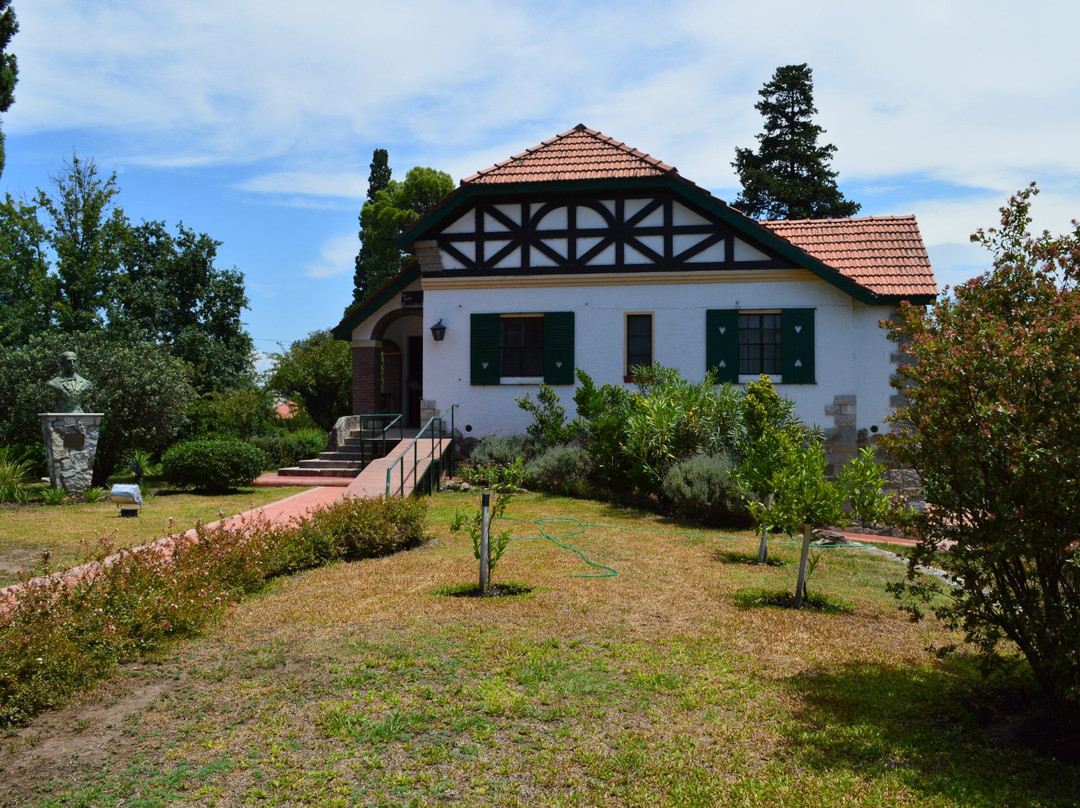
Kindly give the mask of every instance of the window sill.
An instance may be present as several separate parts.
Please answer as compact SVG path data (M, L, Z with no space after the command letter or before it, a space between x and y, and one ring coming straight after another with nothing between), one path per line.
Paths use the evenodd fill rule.
M500 377L500 385L538 385L543 383L544 379L541 375L537 377Z
M761 377L761 375L767 375L772 383L775 385L783 383L783 377L779 374L740 374L738 378L738 384L746 384L758 381Z

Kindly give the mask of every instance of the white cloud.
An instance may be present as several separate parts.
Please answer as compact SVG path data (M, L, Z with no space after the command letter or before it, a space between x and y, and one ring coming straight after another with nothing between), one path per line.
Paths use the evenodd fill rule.
M991 226L1009 194L1036 179L1044 192L1035 202L1035 226L1062 233L1080 212L1080 105L1080 76L1073 57L1080 4L913 0L903 5L844 0L828 3L776 0L767 5L703 0L603 3L412 0L408 5L350 0L190 0L173 4L120 0L36 0L18 5L20 31L11 45L21 67L15 105L4 115L10 181L19 158L12 145L39 140L82 148L92 139L104 166L145 166L166 195L175 177L207 183L205 198L257 203L232 205L213 231L229 245L258 233L235 260L254 269L249 286L262 307L273 293L287 300L288 310L275 316L266 331L292 323L308 332L336 315L342 301L299 302L264 275L279 268L261 252L277 238L311 262L289 258L320 291L336 278L345 295L358 243L355 232L323 239L345 226L343 219L326 228L307 216L273 234L235 224L237 236L217 230L274 205L359 213L373 147L388 147L396 178L416 164L447 170L457 180L582 122L677 166L684 176L730 202L739 191L731 164L736 146L756 146L758 91L779 65L806 62L814 69L815 97L842 188L869 213L916 213L941 283L955 283L987 260L966 238L975 228ZM310 315L306 328L297 318L300 308Z
M355 173L338 173L289 171L265 174L257 176L240 183L236 187L241 190L257 193L275 194L288 196L297 195L308 195L326 197L340 197L349 199L364 200L367 192L368 176Z
M1080 153L1073 146L1080 110L1061 100L1080 96L1080 72L1066 68L1080 7L916 2L901 7L849 2L816 6L786 1L761 6L688 0L661 11L652 3L601 5L570 3L534 4L413 2L407 6L323 0L298 7L279 0L197 0L183 4L87 3L77 0L43 0L19 8L21 31L13 46L21 61L18 101L4 121L13 134L79 127L112 131L128 160L166 167L274 161L277 168L247 185L251 191L281 193L272 180L296 177L295 172L364 173L371 144L390 147L394 163L435 165L461 177L582 121L679 166L683 174L706 187L734 187L730 164L736 146L753 146L760 127L756 92L779 64L807 61L813 66L820 122L839 149L835 164L842 181L914 173L970 187L999 188L1053 170L1080 175ZM324 182L305 181L299 193L323 194Z
M358 237L356 233L335 236L328 239L322 243L319 260L308 263L304 266L306 276L318 279L332 278L355 272L355 260L359 247Z

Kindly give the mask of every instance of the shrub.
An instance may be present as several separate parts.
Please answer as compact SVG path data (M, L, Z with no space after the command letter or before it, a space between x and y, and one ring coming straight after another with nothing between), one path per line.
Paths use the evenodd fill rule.
M479 466L487 464L506 465L512 465L517 459L526 457L529 449L529 439L524 435L493 435L483 439L472 452L471 459L475 465Z
M32 465L32 461L16 453L13 447L0 448L0 502L15 502L19 492L24 490L24 485L29 482Z
M658 494L664 477L673 464L696 455L730 451L740 436L740 402L738 390L729 384L718 386L710 375L697 384L684 381L675 369L653 365L637 369L638 392L631 392L611 384L597 388L588 375L579 370L577 374L580 385L574 397L578 413L577 429L584 437L584 443L596 461L598 479L614 498L630 501Z
M188 441L177 444L166 451L162 459L163 476L170 484L206 489L212 491L223 491L247 485L266 467L265 456L257 447L242 441L225 439Z
M527 429L528 436L538 446L548 448L573 441L576 431L573 425L567 425L565 421L566 412L556 391L545 383L540 383L535 402L529 394L515 400L519 407L533 416L533 422Z
M744 500L744 494L735 475L735 466L727 454L722 453L713 455L698 455L674 465L665 476L662 485L663 494L678 514L707 525L742 526L750 523L751 519Z
M529 486L536 489L576 497L588 497L594 489L590 479L595 467L590 453L580 446L568 445L551 447L530 461L525 468L526 481Z
M505 465L494 462L489 462L479 465L470 461L461 464L458 469L458 476L470 485L486 486L498 492L511 493L518 491L524 485L525 477L524 461L522 457L518 457L511 463Z
M209 392L192 402L186 410L188 421L182 437L194 439L216 436L226 436L242 440L267 433L275 428L279 419L274 410L273 399L269 392L255 388L242 388L219 392Z
M1029 232L1031 187L1015 195L1001 211L1001 229L979 230L972 239L993 251L993 269L963 284L929 310L905 305L889 331L912 361L898 368L897 385L908 398L884 444L893 457L920 472L930 507L917 521L924 537L912 556L908 582L898 592L915 595L990 659L1003 639L1011 640L1022 653L1044 697L1058 714L1080 710L1080 570L1073 564L1080 507L1076 477L1080 462L1080 253L1080 223L1064 236ZM915 572L920 563L942 567L961 584L945 598L935 597L933 582L920 582ZM947 555L935 554L944 540L951 543ZM908 602L914 617L919 615L920 601Z
M426 502L416 498L346 498L327 508L317 511L299 528L304 542L332 544L339 548L342 560L352 560L382 556L417 546L422 541L426 518Z
M337 560L366 558L413 546L421 540L426 516L425 502L414 499L345 500L313 513L307 522L275 526L262 519L196 529L195 538L177 540L170 555L152 551L122 551L93 575L64 580L61 576L45 576L28 583L0 614L0 727L25 722L38 710L59 705L74 692L107 674L117 662L139 657L174 637L190 636L231 602L259 589L269 577ZM103 542L95 557L98 561L111 553L112 548Z
M251 443L263 451L267 459L267 468L277 468L296 465L300 460L315 457L321 452L326 450L328 439L327 433L317 428L311 428L294 431L279 431L252 439Z

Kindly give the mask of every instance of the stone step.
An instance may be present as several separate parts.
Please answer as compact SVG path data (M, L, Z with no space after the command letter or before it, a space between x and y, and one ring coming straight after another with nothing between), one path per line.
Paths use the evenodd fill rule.
M361 461L357 460L325 459L306 459L298 462L297 467L302 468L316 469L327 468L362 469L365 464Z
M350 448L356 450L364 449L381 448L384 442L380 439L369 439L359 440L361 439L346 438L339 446L340 449ZM387 450L393 447L399 441L387 439L385 443Z
M319 454L318 459L329 460L336 460L358 462L373 459L374 455L370 452L354 451L342 450L341 449L334 451L326 451Z
M358 477L361 471L361 468L337 468L333 467L319 468L297 467L288 467L278 469L278 476L315 477Z

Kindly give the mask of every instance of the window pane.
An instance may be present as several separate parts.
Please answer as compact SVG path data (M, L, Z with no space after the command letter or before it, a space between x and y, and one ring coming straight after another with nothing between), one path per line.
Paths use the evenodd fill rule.
M630 368L634 366L647 366L652 364L652 314L628 315L626 319L626 375L630 375Z
M502 317L501 322L502 334L501 349L501 375L509 377L534 376L543 376L543 340L544 330L542 317Z
M781 325L782 315L775 314L739 314L739 371L740 375L780 374L782 366Z

